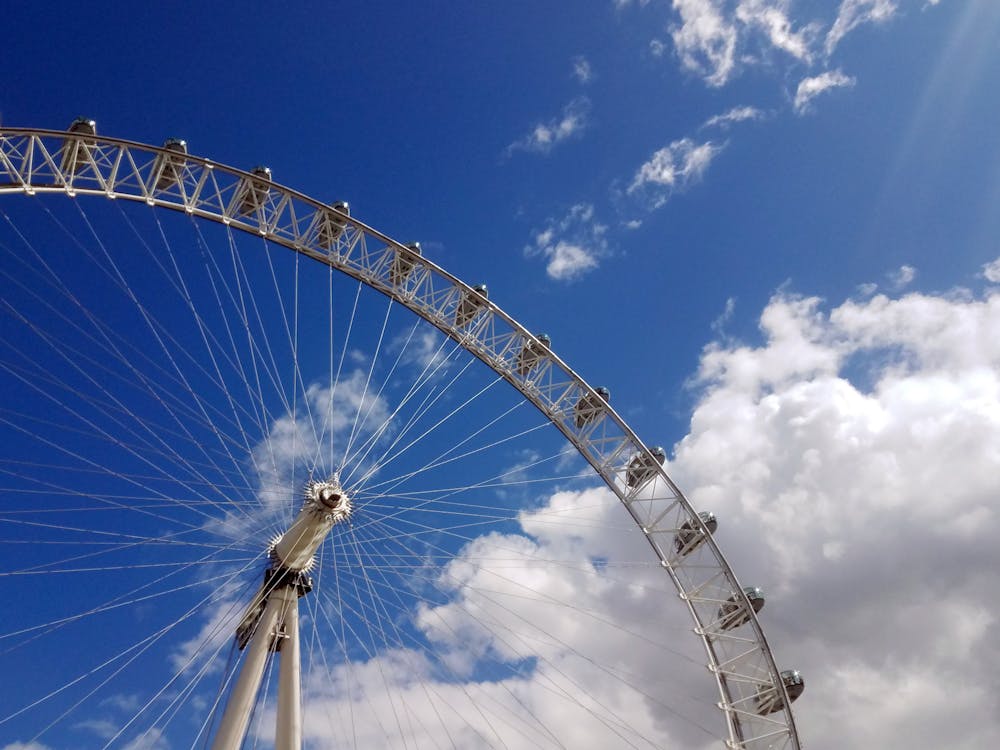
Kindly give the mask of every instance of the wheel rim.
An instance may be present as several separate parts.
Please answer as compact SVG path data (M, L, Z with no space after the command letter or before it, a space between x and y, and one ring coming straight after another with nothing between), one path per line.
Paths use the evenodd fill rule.
M538 409L589 464L620 501L683 599L718 687L728 743L735 747L799 747L786 691L753 607L737 634L725 630L718 608L743 589L704 523L649 450L609 405L593 400L595 392L547 346L486 297L405 246L330 207L269 181L262 173L248 173L166 149L83 133L4 129L0 143L0 192L34 195L61 193L71 196L95 195L140 202L184 213L282 245L350 277L407 308L485 364ZM758 692L776 684L781 709L766 716L757 715ZM683 532L699 544L690 552L676 542ZM596 403L597 407L582 420L579 405Z

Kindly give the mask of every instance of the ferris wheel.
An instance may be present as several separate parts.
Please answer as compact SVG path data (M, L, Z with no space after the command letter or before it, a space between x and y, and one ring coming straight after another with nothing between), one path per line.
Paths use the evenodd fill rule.
M196 157L176 138L159 147L100 136L93 121L80 118L66 131L0 128L0 393L0 588L8 605L0 625L0 746L134 748L562 748L660 747L799 748L791 704L805 689L800 673L778 668L758 619L765 595L739 581L715 541L721 520L692 506L665 472L666 451L642 442L612 407L610 390L589 385L557 355L557 341L524 328L489 298L487 285L469 286L428 259L418 243L401 244L352 217L347 203L323 203L276 183L266 166L244 171Z

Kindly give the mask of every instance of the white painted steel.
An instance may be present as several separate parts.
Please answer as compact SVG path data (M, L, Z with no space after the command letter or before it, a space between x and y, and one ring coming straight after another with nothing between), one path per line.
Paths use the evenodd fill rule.
M789 700L779 713L761 717L755 712L757 691L773 685L784 693L780 674L756 614L751 611L747 624L726 632L718 615L719 606L743 588L699 516L645 445L607 403L596 418L576 421L580 402L597 398L594 390L553 352L494 303L476 294L470 286L387 236L321 202L247 172L153 146L110 138L53 131L0 128L0 193L94 195L138 201L219 222L285 246L367 284L420 315L493 369L543 412L585 458L625 506L676 587L704 647L709 669L716 679L730 747L750 750L800 748ZM673 538L685 523L707 536L706 542L688 555L678 554ZM651 471L639 482L628 483L628 466L637 456L651 464ZM522 354L526 348L545 352L527 369Z
M307 488L305 501L296 519L273 547L272 556L279 565L289 570L299 572L311 567L316 552L328 535L336 522L347 517L350 512L350 501L336 481L313 483ZM324 499L332 496L335 499Z
M272 650L279 627L287 611L293 606L297 606L297 593L294 587L283 586L271 592L245 653L236 683L232 689L222 718L212 744L212 750L239 750L243 743L262 680L268 657Z
M294 596L289 600L282 624L282 630L285 636L279 656L279 678L275 744L275 750L301 750L302 738L301 660L298 603L298 597Z

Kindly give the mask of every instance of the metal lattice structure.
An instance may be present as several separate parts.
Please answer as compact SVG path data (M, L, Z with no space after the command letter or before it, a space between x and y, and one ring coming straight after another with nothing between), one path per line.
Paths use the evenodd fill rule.
M411 249L339 210L272 182L267 170L243 171L189 155L172 141L162 148L87 133L5 128L0 131L0 194L63 193L70 197L87 195L141 202L217 222L262 237L351 276L412 310L485 363L544 414L598 473L638 525L691 616L694 632L703 644L708 668L718 683L719 707L724 715L730 748L796 748L800 746L790 705L798 693L789 695L750 600L713 538L715 517L698 514L662 467L663 457L644 444L602 397L551 350L546 339L533 335L489 299L484 287L473 288Z

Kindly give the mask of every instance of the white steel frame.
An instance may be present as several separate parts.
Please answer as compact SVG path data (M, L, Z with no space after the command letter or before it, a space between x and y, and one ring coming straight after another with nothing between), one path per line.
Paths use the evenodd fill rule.
M600 475L638 525L687 608L717 684L730 748L800 748L799 741L786 690L757 616L745 602L740 582L695 510L625 421L596 395L594 389L533 335L495 304L426 258L413 255L400 243L321 202L250 173L164 148L101 136L35 129L1 128L0 133L0 193L89 195L143 202L215 221L278 243L344 273L389 296L435 326L493 369L547 416ZM706 535L706 542L688 555L679 555L674 546L675 536L684 523ZM734 596L748 608L749 622L728 632L719 608ZM596 399L603 405L597 416L578 427L575 409L582 399ZM778 691L783 709L762 717L755 712L758 699ZM627 482L628 465L636 458L652 467L634 487ZM528 350L536 357L528 368L521 352ZM294 601L284 611L295 611Z

